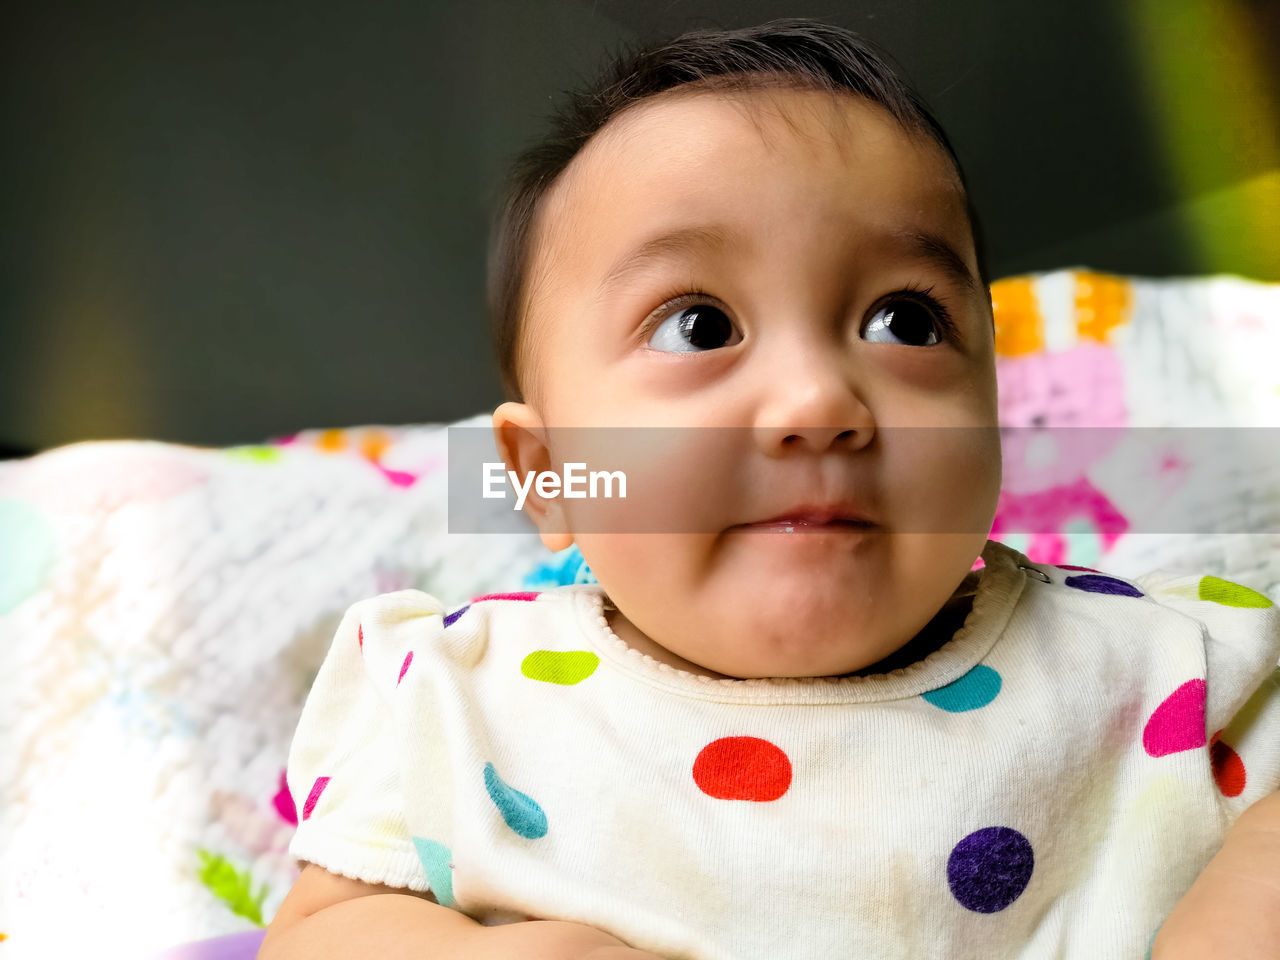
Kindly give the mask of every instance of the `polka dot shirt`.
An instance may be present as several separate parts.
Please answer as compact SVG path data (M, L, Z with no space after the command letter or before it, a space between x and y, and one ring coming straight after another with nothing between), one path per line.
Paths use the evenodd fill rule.
M346 613L305 705L289 757L288 782L302 816L290 852L335 873L420 891L487 924L542 918L586 922L663 957L726 960L859 956L886 958L1142 958L1161 923L1217 849L1239 812L1280 784L1280 616L1270 598L1214 576L1156 573L1131 581L1093 570L1036 564L1004 545L989 541L969 616L951 639L916 662L886 673L838 678L727 680L687 674L630 648L609 631L600 584L483 596L451 609L419 590L362 600Z

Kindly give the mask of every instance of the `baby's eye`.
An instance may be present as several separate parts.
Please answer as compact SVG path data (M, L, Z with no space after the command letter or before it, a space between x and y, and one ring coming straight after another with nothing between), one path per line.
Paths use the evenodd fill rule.
M666 352L701 352L735 344L741 340L741 335L723 311L710 304L698 303L678 310L660 323L654 331L648 342L654 349Z
M877 310L864 330L863 337L872 342L895 342L916 346L928 346L938 343L950 324L950 319L945 309L934 298L919 294L919 299L899 297Z

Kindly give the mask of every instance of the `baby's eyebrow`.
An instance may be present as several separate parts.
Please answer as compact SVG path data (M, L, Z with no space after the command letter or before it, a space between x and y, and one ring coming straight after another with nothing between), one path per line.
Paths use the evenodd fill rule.
M890 234L887 239L901 248L907 257L932 266L973 294L983 294L983 287L971 271L963 258L945 238L933 232L910 229L904 229Z
M603 301L612 290L657 261L679 258L699 250L712 249L718 250L737 245L739 238L729 227L714 225L692 225L668 230L644 242L618 259L609 269L597 290L596 301ZM866 242L887 244L909 259L931 266L973 294L983 293L981 285L969 268L964 259L944 237L932 231L908 228L882 233Z
M730 229L719 225L692 225L666 231L644 242L636 248L620 257L609 269L597 290L597 301L604 300L615 287L622 285L633 276L644 271L651 263L666 259L676 259L701 249L722 249L731 245L734 234Z

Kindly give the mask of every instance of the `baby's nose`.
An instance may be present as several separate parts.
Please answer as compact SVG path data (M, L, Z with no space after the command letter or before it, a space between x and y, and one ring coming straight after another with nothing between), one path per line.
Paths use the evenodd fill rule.
M787 425L778 427L763 427L756 430L757 443L765 453L774 456L781 455L794 450L803 450L814 453L822 453L835 449L854 450L865 446L874 432L870 425L853 428Z
M871 412L846 373L835 364L829 362L807 366L805 374L792 378L778 377L767 385L756 418L756 441L766 455L776 456L797 450L822 453L834 448L853 450L866 446L875 434L875 423Z

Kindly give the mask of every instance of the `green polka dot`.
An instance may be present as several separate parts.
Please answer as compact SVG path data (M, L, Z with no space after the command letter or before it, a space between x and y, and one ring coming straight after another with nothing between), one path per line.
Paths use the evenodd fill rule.
M7 614L40 589L45 581L53 562L55 550L55 535L51 524L44 515L26 502L12 499L0 499L0 569L0 615Z
M278 447L266 445L248 445L227 448L224 452L231 459L262 463L273 463L279 461L282 457L281 451Z
M1268 608L1274 605L1269 598L1251 589L1235 583L1212 576L1205 576L1200 579L1198 592L1200 600L1209 601L1227 606L1243 608Z
M431 891L440 905L452 908L455 904L452 885L452 855L449 848L433 840L414 836L413 842L427 877Z
M592 675L599 665L599 656L588 651L570 651L566 652L545 650L537 650L525 657L521 666L522 674L531 679L563 685L574 685Z

